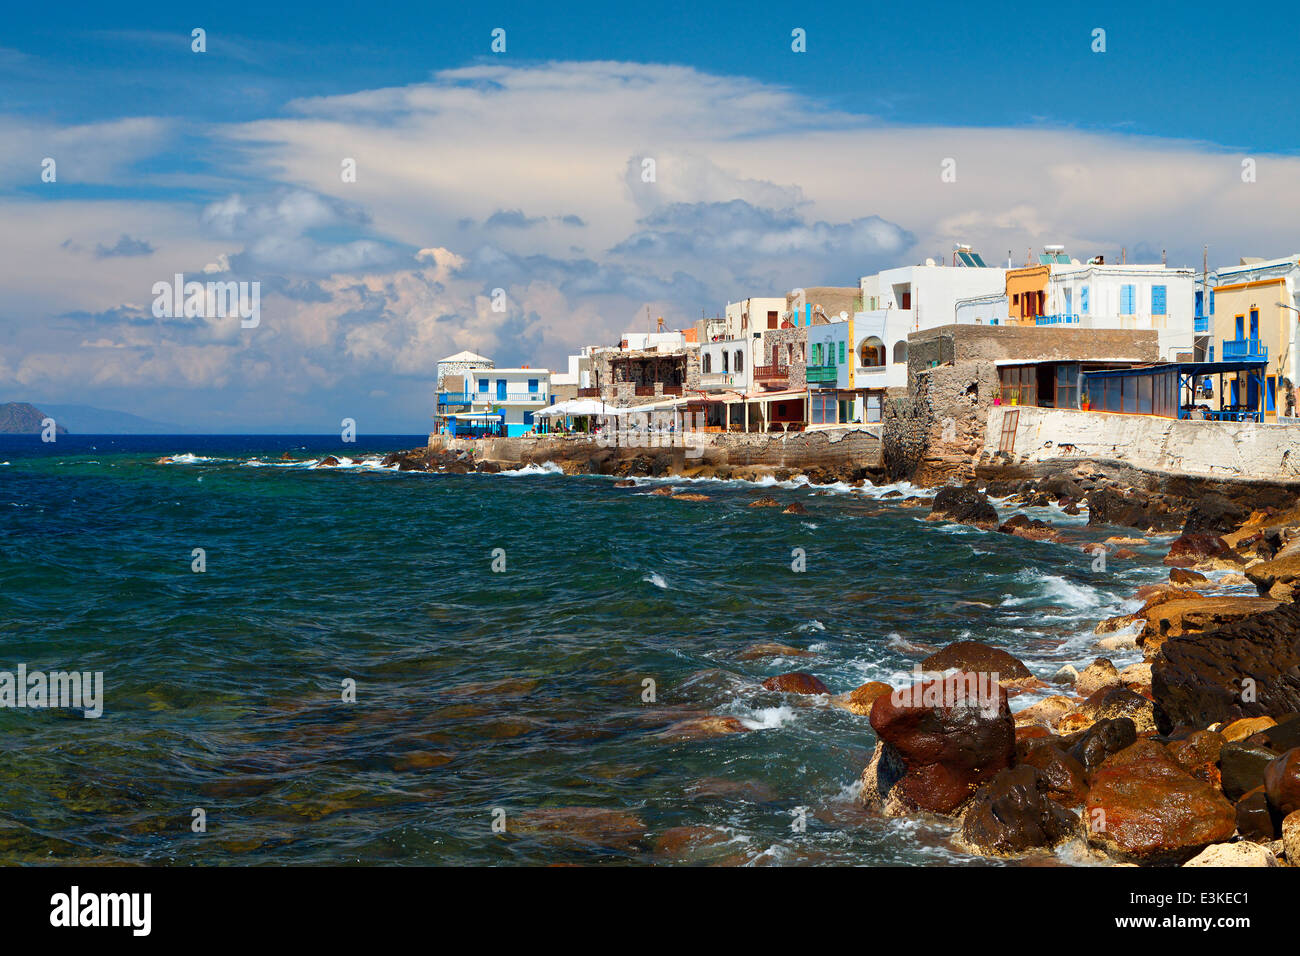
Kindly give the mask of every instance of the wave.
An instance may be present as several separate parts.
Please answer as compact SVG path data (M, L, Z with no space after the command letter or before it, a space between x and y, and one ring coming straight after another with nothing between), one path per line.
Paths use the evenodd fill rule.
M668 590L669 586L663 577L657 573L652 572L641 578L642 581L649 583L661 589Z
M528 463L517 469L506 469L499 471L499 475L510 477L520 477L542 475L564 475L563 468L555 462L547 461L540 464Z

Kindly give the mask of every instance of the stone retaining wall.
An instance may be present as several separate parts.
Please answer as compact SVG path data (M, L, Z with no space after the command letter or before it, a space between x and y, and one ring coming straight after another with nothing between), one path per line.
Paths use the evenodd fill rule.
M981 462L1021 465L1049 462L1069 463L1086 460L1114 463L1158 474L1232 481L1271 482L1293 485L1300 484L1300 425L1237 423L1169 419L1161 417L1021 406L1017 408L998 408L989 416ZM1007 413L1016 414L1018 422L1009 455L999 455Z

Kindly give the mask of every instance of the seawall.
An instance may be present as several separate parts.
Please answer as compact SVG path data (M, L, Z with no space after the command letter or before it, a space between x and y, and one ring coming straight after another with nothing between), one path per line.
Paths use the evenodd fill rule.
M481 439L463 439L431 434L428 447L432 450L473 453L474 459L504 465L557 463L569 470L606 473L610 462L641 458L658 461L674 472L682 473L701 468L733 468L786 469L797 472L816 470L833 472L858 471L879 474L883 464L880 424L780 434L714 433L690 433L684 446L682 436L618 436L619 440L581 436L508 437Z
M1073 465L1086 461L1110 464L1170 477L1300 486L1300 427L1288 424L1236 423L1170 419L1161 417L1021 406L995 409L989 416L980 464L991 468L1024 466Z

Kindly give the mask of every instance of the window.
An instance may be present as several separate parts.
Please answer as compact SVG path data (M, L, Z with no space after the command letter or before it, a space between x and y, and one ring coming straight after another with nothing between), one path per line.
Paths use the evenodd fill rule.
M841 341L839 344L838 355L838 364L844 364L846 359L846 347L845 342Z
M1244 315L1235 315L1235 338L1238 342L1244 339Z
M702 373L709 374L712 372L712 355L706 352L702 357Z
M744 361L743 352L737 349L735 353L734 368L737 373L744 371Z
M1089 288L1086 284L1080 287L1080 309L1082 314L1089 314Z
M828 394L814 393L811 397L810 420L811 424L835 424L837 420L837 401L833 393Z
M863 340L859 348L859 365L863 367L881 367L885 365L885 350L884 343L877 337L871 336Z
M1035 366L1027 366L1011 366L1000 369L1001 400L1004 405L1037 405L1037 371Z
M1259 337L1259 309L1250 309L1250 339L1255 342Z
M1153 285L1151 288L1151 314L1154 316L1162 316L1166 315L1166 295L1167 287L1164 285Z
M778 312L776 311L768 311L767 316L767 329L777 329L779 321Z
M729 372L729 354L725 349L721 353L721 358L722 364L721 371L724 375Z
M1135 297L1136 286L1132 284L1125 284L1121 286L1120 309L1120 314L1125 315L1133 315L1135 312Z
M478 381L478 391L481 393L487 393L489 389L489 380L485 378L480 378Z
M528 379L528 389L529 393L536 394L539 389L539 379Z
M1072 290L1067 287L1064 291L1064 313L1068 315L1072 314Z
M1057 408L1079 408L1080 365L1076 364L1061 364L1056 367L1055 388L1055 403Z
M869 423L880 423L882 416L882 398L880 394L876 393L869 393L866 397L866 421Z
M908 346L906 340L901 340L895 344L893 352L893 361L897 364L902 364L907 362L908 356Z

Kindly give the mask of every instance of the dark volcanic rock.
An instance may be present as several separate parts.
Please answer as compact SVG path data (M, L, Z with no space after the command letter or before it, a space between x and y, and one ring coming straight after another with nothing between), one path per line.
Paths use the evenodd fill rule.
M1217 787L1221 788L1221 774L1219 770L1219 762L1222 751L1227 742L1221 733L1203 730L1197 730L1180 739L1172 741L1166 746L1171 757L1187 772L1193 776Z
M1002 770L978 790L971 806L964 817L961 835L962 842L983 852L1001 855L1021 853L1030 849L1052 847L1069 837L1078 827L1078 817L1050 798L1048 780L1036 769L1028 765Z
M1212 492L1201 495L1193 502L1182 529L1184 534L1203 532L1216 536L1230 533L1237 530L1250 517L1251 509L1244 505L1233 501L1223 496Z
M1164 565L1183 567L1190 567L1215 560L1237 564L1245 563L1240 556L1228 546L1222 538L1215 535L1200 532L1183 534L1172 542L1168 553L1163 560Z
M986 494L970 488L957 486L948 486L939 490L935 497L929 519L949 521L989 529L998 526L998 515L996 509L989 501Z
M1236 809L1212 786L1185 773L1158 742L1142 740L1108 758L1093 775L1085 806L1090 842L1120 859L1149 864L1181 863L1209 845L1230 840L1236 829Z
M1081 732L1077 740L1070 738L1071 744L1068 753L1087 770L1091 771L1100 766L1106 758L1132 745L1137 739L1137 731L1134 722L1125 716L1117 718L1100 720L1087 729Z
M1087 793L1087 773L1081 763L1050 742L1029 749L1020 763L1036 768L1047 783L1049 796L1067 806L1078 805Z
M1264 786L1268 801L1271 807L1284 817L1300 809L1300 748L1288 751L1270 762L1264 769Z
M1265 769L1271 761L1278 756L1274 751L1263 747L1231 742L1225 744L1220 751L1219 763L1223 790L1226 796L1231 799L1237 799L1255 788L1263 786Z
M1204 726L1213 722L1225 722L1248 716L1278 716L1300 711L1300 604L1283 604L1265 613L1239 618L1200 634L1185 634L1164 643L1152 667L1152 693L1156 702L1174 725Z
M1116 525L1146 529L1153 528L1159 531L1170 531L1179 529L1183 522L1182 514L1171 510L1167 502L1160 498L1135 489L1123 494L1110 487L1094 489L1088 496L1089 512L1089 525Z
M810 695L829 694L829 690L824 683L814 676L805 672L794 672L771 677L764 681L762 686L768 690L789 693Z
M1280 818L1270 809L1264 789L1259 787L1244 795L1235 805L1238 832L1244 839L1256 842L1267 842L1280 837Z
M997 674L1000 680L1019 680L1032 678L1032 674L1022 662L1006 651L976 641L961 641L952 643L921 661L921 668L926 671L940 671L955 669L967 672L987 674Z
M956 674L943 679L921 682L906 689L875 699L869 719L882 743L889 745L903 771L890 795L905 807L950 815L968 801L980 784L1014 763L1015 729L1003 687L992 688L997 698L985 700L975 674Z

